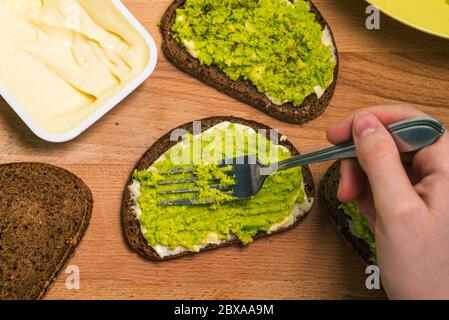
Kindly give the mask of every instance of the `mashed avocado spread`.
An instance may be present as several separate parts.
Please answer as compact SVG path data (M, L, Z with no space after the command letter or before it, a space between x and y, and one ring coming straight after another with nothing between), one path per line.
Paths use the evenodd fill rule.
M216 167L220 160L247 155L255 155L266 165L291 157L290 153L286 148L276 145L249 127L238 124L223 122L200 134L194 135L190 134L184 135L182 140L170 149L147 170L133 172L134 186L138 185L138 192L134 192L139 210L135 210L144 236L150 246L175 250L182 248L192 251L198 251L201 247L211 243L216 243L236 237L244 244L251 243L253 235L259 232L272 232L277 225L282 226L287 222L293 223L296 219L292 215L296 206L307 208L310 204L304 191L301 168L294 168L274 174L268 177L261 191L252 199L227 202L222 202L228 199L226 192L208 188L208 180L215 179L220 186L233 185L234 179L229 174L227 167ZM180 167L179 162L181 158L186 167L194 167L199 181L195 183L177 185L176 188L196 187L203 190L203 195L199 195L202 199L216 199L217 203L210 205L174 206L162 205L161 201L198 196L198 194L166 195L159 192L175 186L160 185L160 180L168 178L159 174L168 170ZM191 176L190 172L183 172L171 175L169 179L180 179Z
M176 21L172 27L175 40L183 44L187 51L205 65L216 65L232 80L242 79L251 81L257 88L259 92L266 94L274 103L280 104L290 102L299 107L306 97L327 88L333 79L333 74L336 63L332 45L327 45L323 39L323 31L307 1L297 0L293 3L286 0L187 0L184 7L178 9Z
M370 247L370 249L372 256L371 258L373 262L377 263L377 251L375 241L375 236L370 229L369 224L367 220L358 209L354 202L349 204L342 204L338 207L344 210L345 214L351 218L350 227L352 233L357 237L362 239L366 241Z

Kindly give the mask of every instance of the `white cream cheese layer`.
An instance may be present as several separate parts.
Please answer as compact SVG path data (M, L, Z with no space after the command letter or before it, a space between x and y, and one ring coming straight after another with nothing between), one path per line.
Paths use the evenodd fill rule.
M303 181L300 188L294 199L295 203L301 192L305 195L304 203L296 203L290 215L280 222L272 225L266 233L270 234L293 225L296 221L307 213L311 208L314 202L314 198L308 198L306 193L304 191L304 182ZM140 222L140 220L142 213L138 200L140 196L140 183L134 179L133 182L128 188L133 204L132 208L136 217L140 224L142 233L145 234L147 231ZM205 239L203 244L196 245L192 251L197 252L206 247L213 244L218 245L230 240L235 239L235 236L231 235L228 236L227 240L220 240L217 234L212 233ZM176 255L188 251L188 249L183 247L179 247L172 249L162 245L157 245L152 247L161 258ZM217 129L221 130L225 130L232 124L226 121L218 124L201 133L202 134L210 133ZM253 128L239 124L233 123L233 125L240 129L247 129L249 134L258 134ZM163 155L154 163L156 163L165 159L165 155ZM156 170L154 164L146 170ZM281 136L280 140L284 141L288 138L285 136ZM184 140L178 143L187 145L187 142ZM279 147L289 150L283 146Z
M333 39L328 26L326 26L322 34L322 43L330 48L330 49L332 53L332 57L331 61L336 62L338 62L337 61L336 49L333 42ZM326 88L323 88L319 86L314 86L314 90L318 98L321 98L324 94L327 88L331 85L334 80L333 74L332 77L328 84Z

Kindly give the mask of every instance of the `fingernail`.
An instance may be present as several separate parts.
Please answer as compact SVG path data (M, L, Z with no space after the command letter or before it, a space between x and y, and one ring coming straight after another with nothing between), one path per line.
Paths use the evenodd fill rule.
M370 113L366 112L359 112L354 119L354 131L355 135L359 138L363 138L375 132L379 126L379 121L375 116Z

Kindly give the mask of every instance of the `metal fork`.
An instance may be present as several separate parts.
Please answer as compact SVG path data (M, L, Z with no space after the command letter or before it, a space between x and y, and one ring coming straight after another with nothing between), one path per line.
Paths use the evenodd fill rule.
M353 140L331 147L304 155L295 156L270 166L265 166L254 156L248 156L225 160L223 166L230 166L233 168L228 173L234 177L235 185L223 188L218 185L211 183L210 187L220 189L232 196L234 200L248 199L254 196L259 192L268 176L273 173L299 166L326 161L351 158L356 158L356 152ZM399 153L408 153L417 151L426 147L437 141L445 133L445 128L443 124L432 118L414 118L391 124L387 128L392 135L398 147ZM160 204L165 205L189 205L198 204L197 199L194 197L167 201L161 201ZM189 178L166 180L160 182L161 185L170 185L195 182L197 178L193 176ZM194 194L199 191L194 188L185 188L187 189L167 190L159 192L161 194ZM194 172L194 169L177 168L160 174L165 175L169 175L184 172Z

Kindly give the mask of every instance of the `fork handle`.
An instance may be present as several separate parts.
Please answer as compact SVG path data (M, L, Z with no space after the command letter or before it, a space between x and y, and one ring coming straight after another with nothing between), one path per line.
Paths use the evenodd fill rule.
M445 126L433 118L413 118L391 124L387 128L396 142L398 149L400 153L405 153L417 151L426 147L434 143L445 133ZM285 170L290 168L319 162L351 158L357 158L354 142L351 140L344 143L318 151L303 155L295 156L280 162L274 165L271 172Z

